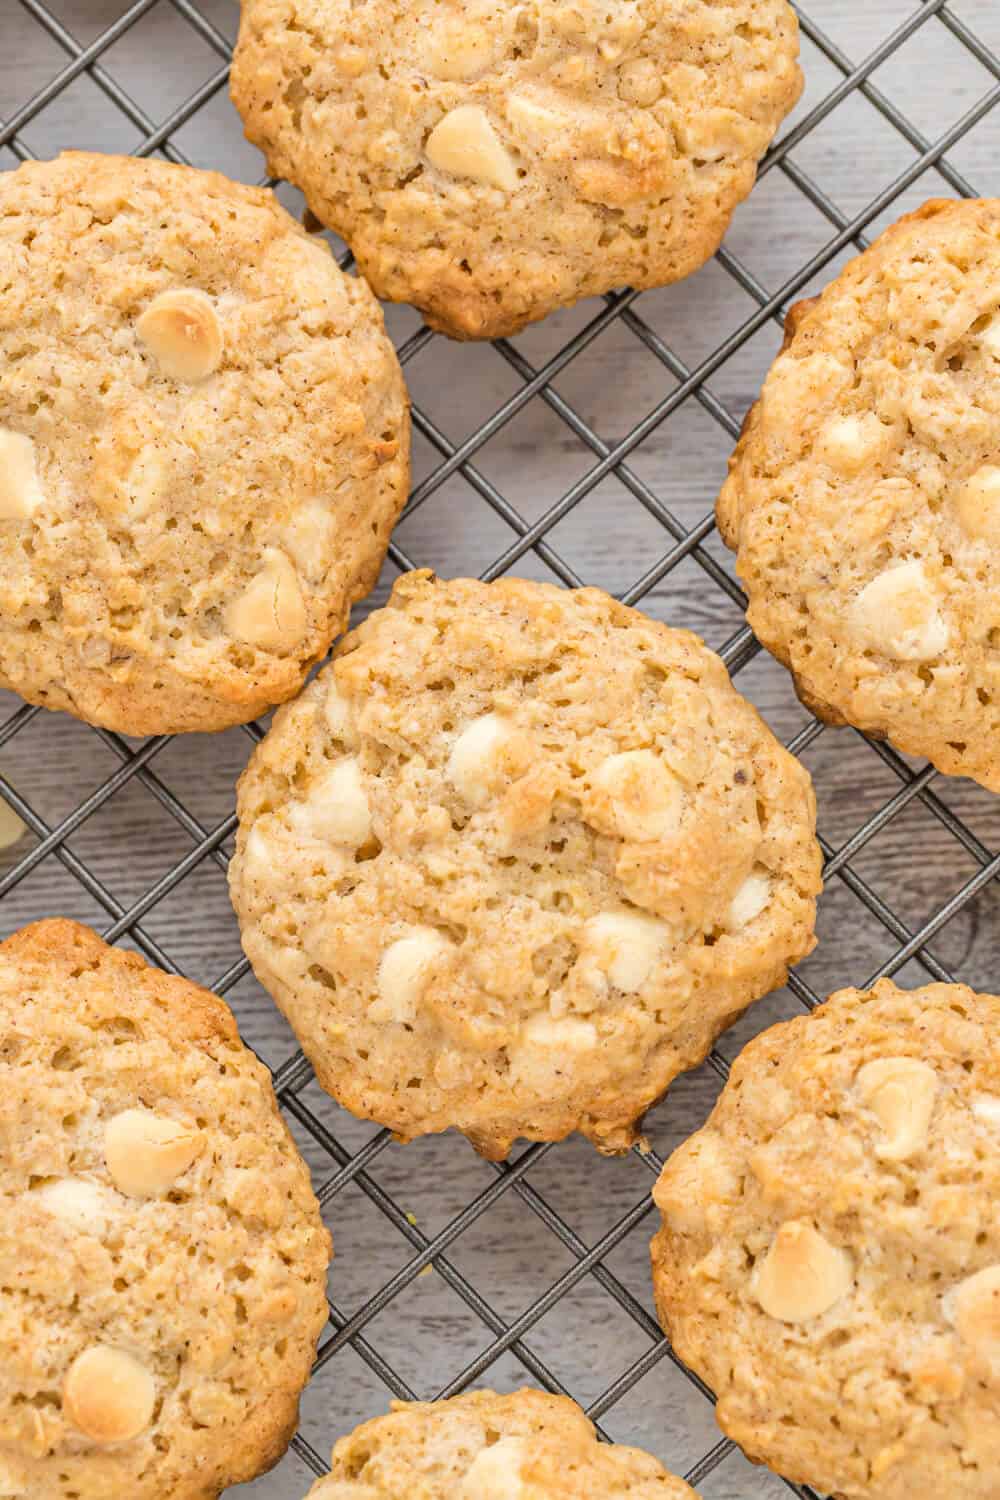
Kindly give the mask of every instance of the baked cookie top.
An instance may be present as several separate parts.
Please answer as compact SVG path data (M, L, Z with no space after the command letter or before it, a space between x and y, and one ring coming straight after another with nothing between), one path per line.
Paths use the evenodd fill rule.
M213 729L244 721L293 694L377 574L408 480L408 412L401 374L376 304L363 283L342 274L324 243L308 237L269 193L205 172L155 161L69 153L0 174L0 683L36 702L130 734Z
M327 1312L324 1284L331 1245L304 1166L279 1115L266 1070L240 1042L232 1015L219 998L105 944L87 928L60 919L29 926L0 945L0 1494L26 1500L212 1500L228 1485L250 1479L279 1459L295 1429L298 1401Z
M636 1448L598 1443L593 1426L573 1400L529 1388L505 1396L484 1390L432 1403L392 1403L391 1413L364 1424L337 1442L332 1454L332 1473L311 1488L308 1500L597 1500L698 1500L695 1492L683 1481L669 1474L654 1457Z
M346 238L378 296L415 303L432 326L461 339L509 335L560 306L626 283L643 288L674 281L697 269L718 247L734 208L751 190L758 161L801 91L797 23L787 0L574 0L393 0L244 0L231 91L249 138L265 152L271 171L299 185L317 217Z
M669 1159L654 1194L665 1223L652 1248L657 1305L678 1353L717 1392L719 1423L750 1455L788 1477L849 1500L903 1500L939 1494L958 1500L994 1500L1000 1464L1000 998L938 983L908 993L883 980L870 992L842 990L810 1016L772 1028L745 1047L707 1124Z
M636 1139L638 1121L678 1072L701 1061L717 1034L751 1002L783 981L787 965L811 950L819 867L810 779L734 689L721 662L695 636L655 623L593 588L574 591L514 579L444 582L420 571L398 579L390 601L343 641L332 664L278 715L238 786L239 836L229 879L247 956L295 1029L324 1087L355 1113L385 1123L404 1138L457 1125L485 1155L503 1158L515 1138L558 1139L577 1129L605 1151L623 1150Z
M792 309L785 347L749 417L718 504L719 530L738 554L737 569L750 597L748 620L763 643L791 668L804 701L824 718L889 737L903 750L930 758L942 771L970 776L1000 791L1000 566L996 554L1000 521L1000 200L936 200L891 227L816 299Z

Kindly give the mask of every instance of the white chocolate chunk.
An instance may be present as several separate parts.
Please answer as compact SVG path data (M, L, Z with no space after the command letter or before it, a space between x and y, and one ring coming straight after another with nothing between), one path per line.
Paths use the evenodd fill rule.
M737 933L750 924L766 907L770 899L771 889L770 879L764 874L753 872L740 884L727 909L725 924L728 931Z
M352 740L355 736L352 710L349 701L340 693L335 679L332 675L326 679L327 693L324 705L324 716L328 730L334 738L344 741Z
M966 534L975 539L983 539L993 542L1000 540L1000 466L986 465L978 469L961 487L954 498L954 507L960 523Z
M888 431L873 413L858 416L851 415L832 419L822 431L818 443L818 454L823 461L845 476L855 475L882 451L888 440Z
M1000 1096L986 1093L978 1093L972 1097L972 1110L975 1117L988 1124L1000 1127Z
M857 633L873 648L900 660L921 661L940 655L948 645L950 631L938 608L938 598L919 560L912 560L878 575L861 592L852 605L852 620Z
M128 504L128 519L133 520L142 519L164 500L168 490L170 481L170 466L164 455L154 446L141 450L132 462L125 483L125 488Z
M498 770L498 762L503 746L512 736L513 730L509 723L498 715L490 713L472 721L460 735L453 746L446 768L446 777L470 806L481 809L489 801Z
M990 352L995 358L1000 358L1000 313L991 319L978 335L978 342Z
M519 136L528 139L555 135L567 127L566 111L550 107L527 93L514 92L508 98L506 108L508 121Z
M67 1228L76 1232L100 1238L106 1231L109 1221L117 1212L115 1198L102 1186L82 1178L68 1177L44 1184L34 1195L35 1201Z
M31 517L45 499L38 474L35 447L32 440L23 434L0 428L0 520L25 520Z
M636 912L604 912L590 919L584 926L584 946L593 953L599 966L617 988L626 993L634 993L640 989L657 962L668 937L668 926L658 919Z
M955 1328L963 1342L978 1352L992 1358L1000 1358L1000 1265L992 1265L970 1276L953 1288L942 1300L942 1310L946 1319Z
M651 750L635 750L612 755L599 766L593 778L594 786L609 796L615 824L621 837L636 842L654 841L670 837L678 828L683 804L683 792L679 782L660 757Z
M853 1283L853 1262L849 1253L832 1245L808 1223L792 1220L781 1225L764 1260L755 1268L753 1292L767 1316L786 1322L802 1322L824 1314L848 1293Z
M248 880L266 880L271 873L278 857L272 840L255 824L250 830L247 836L243 854L243 873Z
M494 56L494 45L485 25L474 23L463 17L448 21L436 20L422 32L422 55L424 69L436 78L447 81L464 81L488 66Z
M106 1125L104 1136L104 1155L108 1171L115 1186L127 1197L158 1197L168 1191L202 1152L205 1143L203 1134L146 1109L128 1109L114 1116Z
M259 649L279 655L291 653L301 642L307 629L307 609L296 571L286 554L277 549L268 549L264 555L264 566L238 597L229 604L225 612L224 623L228 634Z
M289 820L296 830L320 841L340 846L357 848L368 842L372 829L370 807L360 766L356 757L348 756L338 761L310 787L308 795L289 810Z
M591 1022L570 1016L555 1018L544 1012L530 1017L522 1026L522 1039L533 1045L581 1051L588 1050L598 1044L598 1034L596 1026Z
M205 379L217 369L221 361L224 343L222 327L211 300L204 292L194 289L171 289L155 297L135 325L137 334L153 355L161 372L168 378L180 381L196 382Z
M123 1350L96 1344L79 1355L68 1371L63 1385L62 1406L69 1421L86 1436L99 1443L124 1442L136 1437L150 1425L156 1401L156 1385L152 1373L136 1358Z
M300 504L281 532L282 543L300 573L311 581L317 582L325 576L332 558L335 528L332 512L327 504L317 498Z
M906 1160L925 1145L940 1081L933 1068L919 1060L909 1057L895 1057L875 1060L863 1066L857 1074L856 1085L860 1101L874 1113L886 1132L886 1140L876 1147L876 1154L883 1159L897 1161Z
M378 971L379 999L369 1007L369 1016L376 1021L410 1022L415 1018L419 1003L432 977L436 963L451 946L449 940L436 929L422 926L413 928L408 935L392 943L384 952Z
M462 105L445 115L431 133L426 144L426 155L434 167L452 175L471 178L478 182L510 192L517 188L519 179L513 159L501 142L492 124L483 109L474 105Z
M525 1489L520 1475L526 1454L526 1446L524 1438L506 1437L483 1449L477 1454L466 1474L458 1491L457 1500L524 1500Z

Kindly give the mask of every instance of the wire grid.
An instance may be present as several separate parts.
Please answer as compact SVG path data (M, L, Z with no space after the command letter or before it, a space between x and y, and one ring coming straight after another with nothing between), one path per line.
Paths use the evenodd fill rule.
M692 368L648 321L635 291L610 294L576 332L536 366L515 343L502 339L493 346L516 378L515 391L459 443L452 442L428 411L415 403L414 428L438 457L410 494L404 522L458 474L514 535L481 570L487 580L506 572L531 553L568 587L585 582L552 539L555 528L611 474L666 533L665 551L619 596L637 605L688 559L741 610L744 593L708 546L714 523L710 513L691 526L678 517L630 460L671 414L693 399L732 441L740 422L709 381L761 328L782 322L792 300L846 249L864 249L867 230L932 166L955 194L974 197L976 190L947 156L1000 100L1000 60L947 0L922 0L862 61L853 62L800 6L802 32L840 80L786 132L762 162L760 177L779 171L829 223L830 236L776 291L766 287L730 247L720 250L716 262L754 304L752 313ZM532 1181L533 1168L555 1148L536 1144L492 1168L488 1184L435 1234L428 1236L370 1170L392 1140L387 1130L375 1131L360 1148L348 1147L305 1098L313 1072L299 1050L271 1071L280 1105L329 1165L317 1191L324 1208L352 1183L407 1243L410 1258L350 1313L331 1299L329 1325L318 1350L317 1371L350 1346L389 1393L405 1399L452 1395L481 1380L508 1350L539 1386L572 1395L530 1342L535 1325L589 1277L639 1329L647 1346L587 1408L605 1438L602 1420L661 1361L671 1361L708 1401L712 1394L677 1359L649 1311L608 1264L609 1256L641 1225L650 1230L647 1192L589 1245ZM210 863L225 871L234 813L206 828L152 765L170 740L156 736L136 748L111 731L92 730L118 767L67 815L51 824L1 775L0 791L38 840L0 879L0 897L7 896L46 860L56 860L108 916L105 939L129 941L163 970L180 970L143 921L194 872ZM890 936L895 947L868 979L896 974L913 960L933 979L953 982L955 975L927 946L1000 872L1000 859L935 788L933 768L916 769L886 744L867 742L899 787L839 845L823 837L826 882L841 881ZM135 154L187 161L175 137L226 85L231 44L196 0L137 0L84 47L43 0L20 0L15 24L0 25L0 40L37 24L67 57L53 78L0 121L0 144L22 161L34 155L24 130L85 74L142 136ZM371 1324L430 1266L463 1303L489 1341L440 1391L415 1390L375 1344ZM514 1319L505 1318L458 1265L453 1254L463 1233L513 1195L560 1241L572 1262L564 1273ZM976 871L924 920L908 925L852 862L913 803L919 803L973 861ZM121 903L102 876L69 845L72 837L133 780L152 795L191 843L187 853L129 904ZM846 214L792 154L843 101L857 92L878 112L914 153L903 171L855 214ZM627 330L668 371L673 387L617 441L608 443L553 382L613 324ZM537 398L594 460L589 467L530 523L475 461L480 450ZM155 7L172 8L218 57L218 66L190 96L158 121L124 89L101 58ZM943 27L987 73L990 84L942 133L930 141L871 78L921 28ZM761 649L745 625L730 635L720 653L736 677ZM720 1437L687 1470L690 1484L705 1482L734 1449ZM25 704L0 725L0 750L6 750L43 712ZM245 958L216 973L212 987L225 996L248 974ZM422 326L400 343L400 359L407 365L436 337ZM829 731L809 718L788 746L800 756ZM292 1441L299 1458L318 1476L328 1467L302 1431ZM822 998L802 973L792 973L788 986L798 1003L809 1009ZM410 556L396 537L389 551L399 571L434 560ZM707 1062L720 1082L728 1076L727 1060L717 1048ZM650 1175L663 1165L655 1149L635 1152ZM803 1500L815 1499L812 1489L783 1481ZM254 744L264 731L253 723L242 732Z

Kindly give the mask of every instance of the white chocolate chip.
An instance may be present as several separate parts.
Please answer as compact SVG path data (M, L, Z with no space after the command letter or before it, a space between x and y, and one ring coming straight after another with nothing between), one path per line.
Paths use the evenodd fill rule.
M349 701L340 693L335 679L332 675L326 679L327 694L324 705L324 715L327 727L331 735L336 739L343 741L353 740L355 736L352 710Z
M163 292L154 299L136 323L136 332L155 358L161 372L169 379L194 382L205 379L217 369L221 361L224 341L222 327L211 300L203 291L192 289L174 289Z
M297 830L321 841L336 845L357 848L368 842L372 830L370 809L361 768L356 757L348 756L338 761L310 787L307 797L292 806L288 819Z
M445 81L465 81L488 66L494 56L494 44L485 25L473 23L464 18L447 21L436 20L425 29L422 39L423 67L432 76Z
M530 1017L522 1026L522 1039L533 1045L580 1051L588 1050L598 1044L598 1030L593 1023L569 1016L557 1018L543 1012Z
M503 746L512 736L513 730L509 723L497 715L491 713L476 719L467 726L453 745L446 768L446 777L469 805L478 808L484 807L489 800L497 778L498 763Z
M522 1468L526 1454L524 1438L506 1437L481 1450L476 1456L468 1470L458 1491L456 1500L524 1500L525 1491L521 1476Z
M853 1283L853 1262L849 1253L832 1245L809 1224L799 1221L788 1221L781 1225L764 1260L754 1269L753 1292L767 1316L786 1322L802 1322L819 1316L831 1308L848 1293Z
M986 465L981 467L965 482L954 498L954 507L962 528L968 536L993 542L1000 540L1000 466Z
M384 952L378 969L378 984L379 998L368 1008L369 1017L376 1021L410 1022L415 1018L418 1005L431 979L436 963L451 946L449 940L436 929L422 926L413 928L408 935L392 943Z
M291 653L301 643L307 629L307 609L296 571L286 554L277 549L268 549L264 555L264 566L237 598L230 603L225 612L225 628L229 635L258 648L278 655Z
M124 1442L136 1437L150 1425L156 1401L156 1385L152 1373L136 1358L123 1350L96 1344L78 1356L67 1373L63 1386L62 1405L68 1420L84 1435L99 1443Z
M25 520L31 517L44 500L44 494L39 480L34 442L26 435L0 428L0 520Z
M199 1132L146 1109L128 1109L114 1116L106 1125L104 1136L104 1155L108 1171L115 1186L127 1197L158 1197L168 1191L201 1153L204 1147L204 1136Z
M553 136L566 130L568 124L566 111L550 107L527 93L513 92L506 102L506 113L509 122L518 135L527 138Z
M889 432L873 413L858 416L847 416L836 418L829 422L820 435L817 446L820 459L845 476L854 475L879 454L887 444Z
M875 1060L863 1066L857 1074L856 1086L861 1102L874 1113L886 1132L887 1139L876 1147L876 1154L886 1160L905 1161L925 1144L940 1082L934 1069L921 1061L910 1057L894 1057Z
M978 342L990 352L995 358L1000 358L1000 313L991 319L978 335Z
M326 575L332 558L335 528L333 516L329 506L318 498L300 504L281 531L281 541L301 574L316 583Z
M66 1227L78 1233L100 1238L106 1231L109 1220L116 1215L117 1209L113 1195L100 1185L81 1178L69 1177L45 1183L34 1195L35 1201Z
M584 927L583 938L585 947L593 953L599 966L617 988L626 993L634 993L640 989L655 966L666 942L669 930L665 922L637 912L604 912L590 919Z
M265 880L274 868L277 855L272 841L263 833L258 825L254 825L247 836L243 856L243 870L247 879Z
M426 155L434 167L452 175L472 178L476 181L510 192L517 188L519 179L513 159L501 142L492 124L482 108L474 105L462 105L445 115L431 133L426 144Z
M768 876L754 871L740 884L727 909L725 924L727 930L734 933L740 931L756 919L766 907L769 901L771 892L771 883Z
M1000 1265L992 1265L970 1276L953 1288L942 1300L942 1311L946 1319L955 1328L963 1342L980 1354L1000 1360Z
M858 633L871 647L899 660L923 661L940 655L948 645L950 631L938 608L938 599L919 560L912 560L878 575L861 592L852 605L853 624Z
M1000 1126L1000 1096L987 1093L976 1093L972 1099L972 1110L975 1117L990 1125Z
M621 838L638 842L655 841L669 837L678 828L683 804L683 793L679 782L659 755L650 750L635 750L612 755L599 766L593 777L593 786L610 799L613 821Z
M128 516L130 520L143 519L151 510L162 502L168 491L170 482L170 466L164 455L155 447L149 447L139 452L130 467L125 483L125 488L128 504Z

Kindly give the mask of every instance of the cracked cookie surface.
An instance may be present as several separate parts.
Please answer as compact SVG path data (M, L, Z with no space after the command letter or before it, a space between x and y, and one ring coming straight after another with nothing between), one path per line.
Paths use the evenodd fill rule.
M846 1500L905 1500L938 1493L959 1500L993 1500L1000 1462L1000 998L938 983L908 993L883 979L870 992L840 991L810 1015L772 1028L744 1048L706 1125L669 1158L654 1193L664 1224L653 1243L654 1282L659 1313L678 1353L716 1392L720 1425L752 1457L790 1479Z
M331 1245L305 1167L278 1112L267 1071L240 1042L232 1015L221 1000L187 981L161 973L73 922L52 919L24 929L0 945L0 1494L13 1500L164 1500L213 1500L225 1486L249 1480L279 1460L295 1430L299 1399L327 1313L325 1283Z
M785 0L573 0L253 0L244 0L231 89L249 138L265 152L271 172L294 181L319 219L345 237L378 296L414 303L433 327L464 339L507 335L562 305L626 284L644 288L674 281L696 270L718 247L734 209L752 188L758 161L801 90L796 16Z
M695 636L658 624L594 589L572 591L508 578L489 584L414 573L399 579L389 602L342 642L331 665L278 715L239 784L239 837L229 876L246 954L299 1036L323 1086L353 1112L389 1126L404 1138L456 1126L490 1157L503 1157L518 1136L547 1141L579 1129L604 1151L622 1151L636 1139L638 1120L678 1073L702 1060L715 1037L752 1001L784 981L787 966L811 950L819 869L811 782L731 684L722 663Z
M217 729L247 720L294 693L376 577L407 483L410 429L403 381L378 308L364 283L343 275L324 244L307 236L270 194L209 173L156 161L69 153L0 174L0 682L33 702L130 734Z
M331 1473L311 1488L308 1500L598 1500L698 1500L695 1492L642 1449L598 1443L593 1426L573 1400L524 1388L506 1396L483 1390L432 1403L393 1403L389 1414L365 1423L335 1445Z
M928 759L946 773L971 776L994 791L1000 790L1000 575L996 555L1000 521L1000 200L933 201L888 230L816 299L791 309L785 345L748 417L717 507L720 532L738 554L737 570L749 594L748 620L761 641L792 670L802 701L830 723L849 723Z

